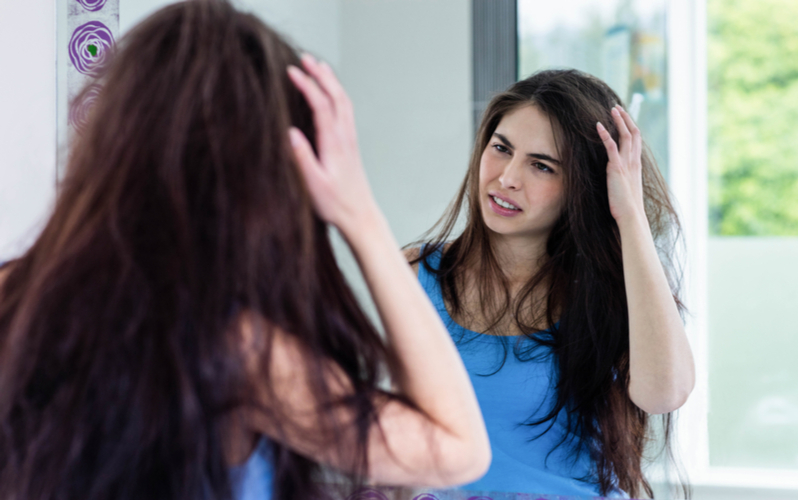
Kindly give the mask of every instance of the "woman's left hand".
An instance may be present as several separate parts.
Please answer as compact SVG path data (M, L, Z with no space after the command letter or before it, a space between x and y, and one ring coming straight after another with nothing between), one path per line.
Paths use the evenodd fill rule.
M348 237L354 232L364 231L364 221L373 219L379 211L363 168L357 143L353 108L349 98L330 67L325 63L320 63L306 53L301 59L305 71L293 66L288 67L288 74L294 84L304 96L313 113L316 132L317 154L303 132L296 128L290 128L289 134L299 168L302 173L318 214L324 220L335 225Z
M645 215L644 207L642 181L642 141L640 132L633 120L621 106L617 105L611 111L612 117L618 129L620 141L619 147L610 134L599 121L597 125L598 133L606 148L609 159L607 167L607 182L610 210L612 215L618 223L624 219Z
M662 414L680 408L693 390L695 380L693 358L681 318L651 234L644 207L642 176L642 142L640 133L632 119L619 105L611 109L612 118L619 132L619 147L605 128L598 122L597 129L608 153L607 180L610 210L619 227L629 324L629 374L628 391L631 401L644 411L653 414Z

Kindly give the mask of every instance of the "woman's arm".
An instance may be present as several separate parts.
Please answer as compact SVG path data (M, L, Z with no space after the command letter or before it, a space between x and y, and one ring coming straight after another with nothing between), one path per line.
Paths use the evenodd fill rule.
M305 137L297 128L289 131L294 151L319 215L340 230L353 250L376 304L390 344L400 360L400 380L395 381L400 390L419 407L419 412L396 401L375 402L379 405L378 424L371 429L368 445L368 465L370 478L383 483L447 486L477 479L487 470L491 458L488 437L472 386L457 350L434 308L409 267L372 195L359 158L351 103L329 67L305 56L302 63L314 79L296 68L289 68L289 74L314 111L318 157ZM285 379L288 392L282 399L299 418L315 414L308 406L312 400L304 387L302 347L287 340L276 343L283 352L274 354L276 380ZM325 449L318 441L295 434L287 444L318 460L339 465L340 450ZM343 378L334 377L333 387L344 394L350 390ZM309 432L315 420L309 417ZM341 415L344 424L349 416Z
M311 373L323 372L332 402L353 393L349 380L334 361L311 366L315 358L306 351L306 346L296 338L258 318L245 315L240 323L244 351L249 354L249 372L260 376L258 331L271 330L270 372L271 392L262 391L260 402L267 408L277 408L279 417L276 422L275 414L267 415L257 408L246 414L248 427L283 443L302 455L344 471L352 471L358 465L357 427L352 410L345 406L323 411L312 389L314 383L309 377ZM379 395L373 402L377 410L377 424L370 427L367 442L367 465L369 478L378 483L442 488L472 481L486 473L491 456L482 426L477 430L449 424L470 412L459 408L438 422L398 401ZM339 432L332 440L331 428ZM435 379L428 384L441 386ZM444 391L453 388L439 387Z
M680 315L658 256L645 212L642 189L641 134L632 119L621 107L614 107L611 112L620 134L620 148L599 122L597 128L609 154L608 181L610 209L620 229L625 284L629 315L630 369L629 396L636 405L651 414L667 413L682 406L695 386L695 372L692 354Z

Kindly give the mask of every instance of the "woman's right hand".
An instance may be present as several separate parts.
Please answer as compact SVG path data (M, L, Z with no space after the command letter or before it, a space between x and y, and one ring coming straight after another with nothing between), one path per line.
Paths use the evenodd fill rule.
M306 137L298 128L291 127L289 131L290 140L300 169L305 179L316 209L322 219L337 226L346 236L351 229L356 230L361 227L364 219L377 213L377 208L363 168L358 147L352 105L350 100L329 65L317 62L312 56L305 53L301 59L305 72L295 66L289 66L288 73L295 86L302 92L313 112L316 131L317 155Z
M408 265L395 240L388 223L375 203L362 167L357 145L352 108L348 98L329 67L306 56L301 59L308 75L297 68L289 68L291 79L305 96L314 112L318 156L314 152L306 137L297 130L290 130L295 153L319 214L323 219L336 225L348 241L358 262L383 324L387 341L398 360L395 380L397 390L413 402L417 409L396 401L389 403L375 401L381 407L376 424L371 430L369 441L369 475L373 480L390 484L412 484L445 487L473 481L485 473L491 460L491 449L480 409L467 372L456 348L439 315ZM287 364L286 380L299 380L294 371L299 362ZM308 455L324 459L326 451L306 449ZM302 450L303 442L297 441L297 449ZM292 394L298 394L287 385Z

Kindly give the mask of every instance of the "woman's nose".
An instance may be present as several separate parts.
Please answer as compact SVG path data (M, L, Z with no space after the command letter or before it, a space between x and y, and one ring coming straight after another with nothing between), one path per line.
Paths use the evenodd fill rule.
M507 163L499 179L502 187L509 190L517 190L521 188L521 170L517 164L513 159Z

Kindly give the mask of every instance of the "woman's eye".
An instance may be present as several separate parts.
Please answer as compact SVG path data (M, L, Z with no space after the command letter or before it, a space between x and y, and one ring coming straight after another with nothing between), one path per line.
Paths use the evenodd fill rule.
M493 147L496 150L502 153L509 153L509 150L504 145L500 144L494 144Z
M536 168L544 172L550 173L554 173L554 170L545 164L538 162L536 162L532 165Z

